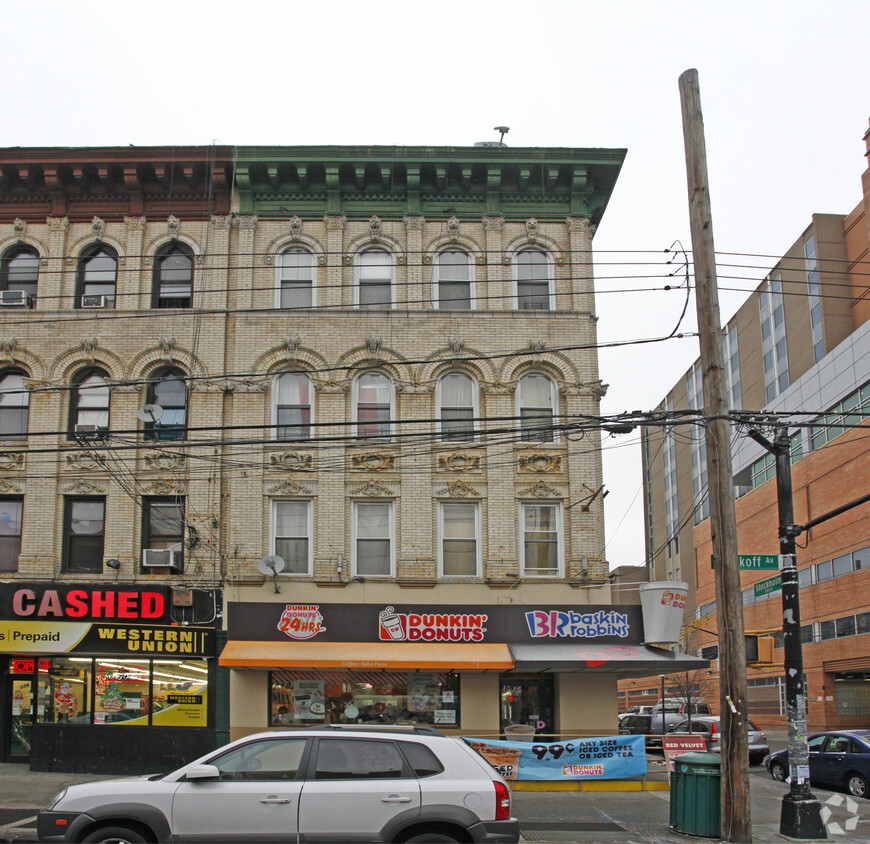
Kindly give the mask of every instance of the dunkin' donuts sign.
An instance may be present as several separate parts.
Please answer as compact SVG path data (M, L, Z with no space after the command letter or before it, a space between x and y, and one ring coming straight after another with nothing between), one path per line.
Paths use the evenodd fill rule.
M379 639L385 641L452 642L480 642L485 639L487 614L453 613L396 613L393 606L388 606L379 616Z
M291 638L299 640L304 640L312 638L319 633L323 633L327 631L323 624L323 618L317 605L286 604L278 624L278 629Z

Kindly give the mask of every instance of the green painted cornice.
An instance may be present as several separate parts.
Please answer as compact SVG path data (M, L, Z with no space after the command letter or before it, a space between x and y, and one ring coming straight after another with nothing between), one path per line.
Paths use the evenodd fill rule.
M453 216L502 216L508 219L564 220L567 216L587 218L597 225L609 200L627 150L618 149L477 147L374 147L352 146L282 147L238 146L235 168L240 214L256 214L259 219L285 219L292 214L304 219L320 219L324 214L343 215L349 219L368 219L374 214L385 220L421 215L433 221Z

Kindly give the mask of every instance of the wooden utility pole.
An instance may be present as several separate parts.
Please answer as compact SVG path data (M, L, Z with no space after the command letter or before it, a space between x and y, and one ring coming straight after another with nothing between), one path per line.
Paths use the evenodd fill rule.
M746 668L742 598L739 575L730 437L722 339L704 131L697 70L689 69L679 77L688 184L690 217L706 430L708 489L715 568L715 580L719 622L720 709L722 733L721 798L722 839L731 842L751 842L751 814L749 797Z

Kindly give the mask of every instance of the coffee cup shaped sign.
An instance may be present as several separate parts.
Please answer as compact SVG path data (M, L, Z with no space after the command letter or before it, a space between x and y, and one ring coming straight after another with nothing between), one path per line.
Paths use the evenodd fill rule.
M345 716L349 719L355 719L359 715L359 711L357 707L353 704L349 704L344 710Z

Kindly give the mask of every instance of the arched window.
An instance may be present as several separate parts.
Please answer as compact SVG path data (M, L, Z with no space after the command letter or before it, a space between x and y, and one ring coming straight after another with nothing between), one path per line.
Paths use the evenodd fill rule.
M513 263L516 291L517 309L550 310L554 308L554 289L552 263L549 254L540 250L525 249L515 255Z
M276 269L276 287L277 307L285 309L294 308L310 308L316 304L316 264L315 257L310 251L297 247L285 250L278 258Z
M103 369L89 368L81 371L73 378L70 405L70 436L93 435L109 429L110 417L110 391L106 382L107 374Z
M0 373L0 440L23 440L27 438L29 411L29 391L25 388L24 381L25 373L20 370L13 369Z
M192 250L184 244L175 241L158 251L154 261L153 290L153 308L192 308L193 296L193 271L194 263Z
M393 305L394 268L393 259L390 253L382 249L368 249L358 254L356 258L356 284L355 288L356 304L363 309L391 309Z
M162 412L155 413L155 420L145 422L145 438L152 440L180 440L186 437L187 409L187 389L184 372L178 368L172 367L159 370L148 380L147 403L158 405Z
M104 244L96 244L83 251L79 258L77 278L77 296L76 307L114 307L116 292L118 257L114 249Z
M475 381L470 377L462 373L449 373L439 380L436 391L440 440L446 442L471 442L475 440L475 419L478 415L477 408L477 391Z
M555 386L548 377L538 374L529 374L520 379L518 387L518 412L520 417L521 439L526 442L551 442L556 439L553 425L557 411Z
M274 438L281 440L299 440L310 439L313 404L310 379L305 373L284 373L276 377L273 386L273 412Z
M355 383L357 435L361 438L388 440L392 436L391 423L393 412L393 385L388 376L378 373L369 373L359 377Z
M473 289L474 278L471 257L467 252L454 250L445 250L438 254L436 260L436 304L439 309L458 309L467 310L472 308L474 304Z
M4 304L18 304L34 308L36 302L39 266L39 256L34 248L24 245L17 245L8 250L0 263L0 301Z

